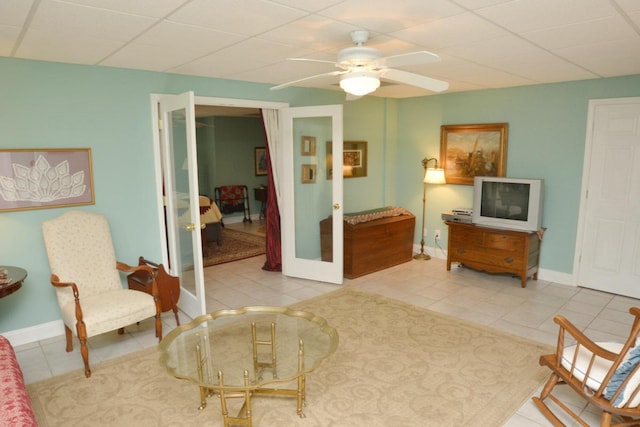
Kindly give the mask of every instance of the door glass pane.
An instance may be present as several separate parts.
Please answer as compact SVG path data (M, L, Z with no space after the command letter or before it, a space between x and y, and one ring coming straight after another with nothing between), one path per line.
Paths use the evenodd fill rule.
M304 259L330 261L332 260L331 246L326 245L321 257L321 243L320 222L332 215L332 202L333 198L332 183L327 173L327 144L331 144L332 136L332 117L327 117L293 118L294 164L294 181L295 257ZM322 241L331 242L332 235L324 235Z
M185 121L185 110L181 109L169 112L171 148L173 148L173 186L176 205L176 242L178 249L177 254L180 258L178 267L181 271L181 286L194 295L196 294L194 267L194 254L193 250L194 244L193 240L195 233L191 230L194 220L190 211L189 180L187 157L187 133Z

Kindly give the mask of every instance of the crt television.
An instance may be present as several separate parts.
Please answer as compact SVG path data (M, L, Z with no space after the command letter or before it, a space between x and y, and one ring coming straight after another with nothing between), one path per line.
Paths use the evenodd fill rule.
M541 227L543 200L543 179L530 179L475 176L474 182L472 222L478 225L526 231L538 231Z

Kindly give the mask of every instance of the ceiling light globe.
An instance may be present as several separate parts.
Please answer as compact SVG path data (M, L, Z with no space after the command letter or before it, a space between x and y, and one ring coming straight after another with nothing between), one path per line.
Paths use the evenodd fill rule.
M380 85L380 81L376 74L371 72L353 72L355 73L350 73L343 76L340 81L340 87L347 93L357 96L363 96L375 91Z

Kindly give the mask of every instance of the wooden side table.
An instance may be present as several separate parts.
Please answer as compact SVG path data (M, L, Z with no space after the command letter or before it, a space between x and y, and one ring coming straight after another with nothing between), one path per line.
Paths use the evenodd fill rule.
M0 284L0 298L3 298L17 291L21 288L23 282L27 276L27 271L23 269L18 267L8 266L0 266L0 269L4 269L7 270L7 274L10 279L9 283Z
M259 220L261 220L265 219L265 211L268 191L266 187L261 187L259 188L254 188L254 199L257 201L261 202L261 206L260 211Z

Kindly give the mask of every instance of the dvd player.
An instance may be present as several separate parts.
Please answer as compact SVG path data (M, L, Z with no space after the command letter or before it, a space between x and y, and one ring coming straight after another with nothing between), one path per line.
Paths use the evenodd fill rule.
M452 211L450 212L446 212L441 214L441 218L444 222L445 221L464 223L470 224L472 223L472 219L471 214L459 214Z
M473 210L471 209L467 209L460 208L456 209L452 209L452 213L456 215L472 215Z

